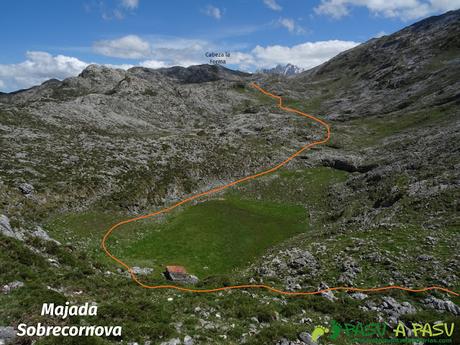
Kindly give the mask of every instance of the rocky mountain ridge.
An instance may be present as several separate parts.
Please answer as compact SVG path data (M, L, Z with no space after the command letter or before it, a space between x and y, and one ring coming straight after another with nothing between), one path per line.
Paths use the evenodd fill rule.
M340 118L369 116L376 113L385 114L403 109L406 111L426 107L446 105L450 103L458 104L460 96L459 91L459 67L458 50L460 46L460 11L449 12L441 16L430 17L393 34L379 38L375 38L357 47L341 53L327 62L311 70L301 73L288 82L291 90L297 90L305 97L316 99L322 104L319 110L334 113Z
M279 64L272 68L264 69L257 70L256 73L269 74L281 75L286 76L293 76L301 73L306 70L302 68L289 63L285 65L283 65Z

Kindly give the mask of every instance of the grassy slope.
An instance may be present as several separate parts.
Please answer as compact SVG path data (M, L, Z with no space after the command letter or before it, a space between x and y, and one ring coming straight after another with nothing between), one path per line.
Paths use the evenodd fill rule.
M166 264L180 264L201 278L218 274L227 274L243 268L263 254L267 249L299 234L307 232L309 222L319 223L317 217L309 220L309 215L320 214L326 207L324 196L332 183L343 181L347 174L343 172L327 168L315 168L299 171L290 171L286 170L257 182L251 182L235 190L230 190L217 200L210 200L178 210L162 219L142 221L120 227L109 241L109 246L115 254L134 266L155 267L156 271L155 278L160 278L159 274ZM113 266L100 249L100 240L109 226L126 217L120 214L93 212L65 215L50 219L45 228L60 241L84 248L92 260ZM263 194L255 193L254 188ZM284 199L278 196L285 195Z
M76 301L94 300L100 304L100 313L108 320L107 324L123 324L124 339L141 340L140 335L148 336L152 339L169 339L177 335L172 322L179 320L185 321L185 333L202 334L217 343L224 343L218 334L199 328L196 318L190 317L196 306L215 308L236 326L227 332L230 338L236 339L247 330L247 320L254 316L271 324L256 336L250 339L249 344L267 344L284 336L293 339L300 331L312 331L312 326L293 322L287 324L276 320L277 315L295 320L303 315L302 309L318 324L324 323L320 318L326 314L332 319L343 322L354 320L366 321L375 320L373 313L360 311L358 307L361 303L348 298L341 298L333 303L320 298L282 298L278 300L267 299L268 295L260 291L256 299L242 292L230 293L220 298L203 295L176 294L171 291L159 291L154 294L138 288L128 279L120 276L102 277L88 269L88 265L94 265L102 270L112 270L115 266L104 258L99 248L99 240L107 225L125 217L121 215L94 213L74 214L51 220L47 226L62 242L80 240L76 250L70 253L68 249L50 246L48 252L57 256L68 272L58 275L42 258L26 253L11 240L0 241L8 248L1 257L4 267L2 278L8 271L7 282L16 279L35 282L7 296L0 296L0 314L5 316L1 323L10 324L13 319L30 323L41 321L36 316L42 302L63 301L62 295L47 289L47 285L54 287L66 286L70 291L84 291L82 297L71 297ZM143 234L139 229L151 229L156 224L162 231L148 235L155 239L164 229L164 236L173 235L172 231L183 229L183 224L191 227L191 234L202 235L201 240L207 240L204 228L190 226L205 215L209 218L204 220L211 231L214 226L222 225L222 219L232 223L236 215L244 215L243 227L249 228L260 216L269 214L268 219L276 224L276 219L282 219L286 205L293 215L301 211L305 221L304 207L311 213L324 216L328 206L326 196L330 184L345 181L348 173L327 168L316 168L295 171L282 171L278 174L246 184L224 195L225 200L214 200L188 207L172 214L166 221L129 226L117 235L118 245L139 244L130 237L137 239ZM382 244L382 249L397 253L396 247L411 248L411 241L404 242L405 234L393 231L392 237L397 242L393 248L385 233L377 233L380 238L373 238L374 242ZM330 240L336 252L341 252L354 243L345 233ZM374 266L365 267L358 282L379 282L381 277L371 275L380 272ZM329 267L330 276L336 278L339 273L326 252L320 259L324 268ZM71 339L50 339L41 339L40 344L71 344ZM321 217L315 217L309 221L316 225L312 231L327 220ZM135 256L142 250L136 246L130 246L126 253ZM326 237L315 232L314 242L326 241ZM365 239L373 233L353 233L354 237ZM448 321L443 315L433 312L430 317ZM445 244L441 241L436 249L444 252ZM96 319L95 324L106 324L100 317ZM340 339L336 344L347 344L346 339ZM142 243L155 247L155 241ZM403 294L395 293L395 297L404 298ZM174 297L174 302L167 302L168 297ZM51 320L45 320L47 324L53 324ZM80 320L69 320L78 324ZM145 260L151 260L150 253ZM212 285L219 285L214 280Z
M199 276L229 273L234 269L243 267L249 263L256 257L262 254L267 248L292 236L307 230L304 208L298 206L258 201L249 201L232 198L224 200L212 200L186 209L170 219L159 227L151 226L145 227L143 231L145 235L125 249L118 251L122 257L127 257L132 262L143 265L154 262L161 267L167 264L181 264Z
M236 339L247 330L243 326L253 315L271 324L252 340L250 344L267 344L284 336L293 339L301 331L311 331L312 327L293 323L287 324L274 320L277 312L283 317L300 316L305 309L315 324L323 314L340 321L359 320L372 320L373 314L358 310L359 303L346 297L334 303L321 298L280 298L283 303L269 300L265 305L265 292L254 298L241 292L229 294L224 298L212 298L208 296L180 295L170 292L147 293L122 276L96 276L89 265L105 270L113 270L115 265L102 254L99 245L103 233L109 225L127 216L94 211L86 213L62 215L49 220L46 229L63 243L71 242L74 249L49 247L48 252L58 258L64 268L60 274L42 258L32 254L14 241L0 237L0 263L0 277L6 282L18 279L26 282L26 287L7 295L0 295L0 324L9 324L18 320L35 322L42 302L63 302L66 298L60 293L49 290L45 286L66 287L72 291L84 291L82 297L72 296L76 302L95 301L100 303L100 312L111 326L115 323L124 325L124 340L137 340L141 334L156 339L167 339L176 335L172 321L183 320L189 333L205 334L221 344L222 339L212 332L195 328L197 320L190 317L196 305L213 307L224 312L226 317L237 325L227 333ZM306 215L316 241L326 241L325 237L317 234L327 219L328 202L327 193L330 184L344 181L348 177L345 172L324 168L316 168L299 171L284 171L277 175L251 182L225 195L225 200L213 200L175 212L164 223L150 222L126 227L116 235L115 249L122 250L136 265L149 264L156 258L168 260L182 256L188 266L197 272L210 262L217 265L215 271L226 272L235 262L243 267L250 259L249 248L255 249L254 258L261 254L264 248L280 243L291 235L307 229ZM403 251L411 257L419 254L425 248L414 248L403 228L390 234L377 232L355 233L351 236L367 240L370 236L382 250L387 250L396 256ZM396 131L403 131L412 126L424 125L431 120L426 114L414 114L408 118L406 113L407 123L392 122L389 131L384 119L373 118L367 123L353 123L359 128L374 130L379 141ZM386 279L374 265L365 266L358 280L363 285L376 284ZM353 244L353 239L346 234L334 237L330 242L338 254ZM339 274L336 266L326 256L320 258L331 279ZM453 254L447 243L440 241L434 251L447 259ZM182 252L171 253L171 246L181 246L174 238L178 231L187 234L182 240ZM233 246L213 245L218 234L225 234ZM40 344L67 344L71 339L41 339ZM242 233L253 235L244 243L232 241L232 237ZM292 215L287 232L278 230L286 220L285 213ZM197 253L209 252L210 257L192 255L189 247L202 248ZM445 316L432 311L430 318L442 320ZM319 105L313 102L306 107L313 112ZM270 237L260 236L264 228L269 228ZM401 265L400 270L410 272L412 267ZM236 228L231 227L236 219L242 219ZM175 299L171 304L165 301L170 295ZM104 324L103 318L99 318L93 323ZM258 223L262 218L266 222L263 227ZM445 118L444 113L440 109L439 118ZM371 141L353 144L370 145ZM236 255L228 255L228 251L235 251ZM428 321L428 316L424 315L421 319ZM260 237L264 242L258 247ZM459 231L453 228L445 231ZM144 236L147 241L139 241Z
M90 266L96 267L102 271L113 270L116 266L102 255L99 245L101 236L108 226L125 217L121 215L93 211L80 214L69 214L50 219L46 227L56 238L69 246L58 246L35 243L47 248L46 252L60 262L61 267L59 271L49 266L45 259L33 254L16 241L0 238L3 249L0 256L3 265L1 275L7 281L19 280L26 281L26 286L8 295L0 295L0 324L45 322L52 325L61 321L38 317L42 302L62 303L69 298L76 303L95 300L100 306L100 313L105 319L69 319L65 323L123 324L124 340L141 340L141 336L153 339L169 339L177 335L173 323L176 319L184 321L185 333L203 335L212 343L223 343L219 336L198 326L196 318L190 316L197 305L218 309L235 327L227 332L228 336L237 339L247 330L247 322L252 316L270 323L269 327L250 340L248 344L266 344L283 336L293 338L301 331L310 330L306 325L276 321L276 317L302 317L302 310L307 309L309 317L317 318L326 311L337 319L343 314L342 309L350 308L354 302L348 299L336 304L316 299L267 299L271 294L259 291L259 297L255 298L242 292L228 293L225 298L202 295L177 294L172 291L158 291L154 294L139 288L128 279L120 275L102 276L94 273ZM218 255L221 248L227 252L219 258L228 269L231 263L240 262L243 267L249 255L255 257L264 251L264 246L277 244L297 232L307 229L305 202L293 203L295 199L309 200L311 204L324 205L323 198L330 184L343 180L347 174L327 168L319 168L300 171L285 171L258 181L256 185L249 183L224 195L225 200L212 200L180 210L165 220L129 226L117 235L119 249L130 243L127 254L138 255L144 245L155 246L158 234L168 237L183 229L185 223L197 246L205 247L210 254ZM249 230L249 242L236 241L232 247L209 247L209 233L217 230L220 234L233 228L238 234L228 233L231 237ZM38 344L72 344L78 340L53 338L43 338ZM284 188L290 191L300 186L303 192L299 194L285 193L285 200L272 201ZM65 287L67 294L83 290L83 294L65 298L61 293L48 289L47 285L53 288ZM148 229L147 237L151 237L153 241L138 243L135 239ZM253 199L263 197L250 192L253 187L262 190L265 202ZM191 252L187 250L180 254L187 260L198 260L193 257L185 257ZM209 284L216 286L223 283L218 280L211 280ZM153 225L162 231L151 234ZM203 216L208 227L202 227ZM152 256L148 253L146 260L151 260ZM231 256L226 255L230 251L235 251ZM174 302L166 301L173 296Z

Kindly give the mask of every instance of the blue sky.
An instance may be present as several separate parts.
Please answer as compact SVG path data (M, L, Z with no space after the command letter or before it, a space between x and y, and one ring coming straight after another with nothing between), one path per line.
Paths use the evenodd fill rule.
M137 64L152 68L175 65L188 65L209 62L204 55L207 51L228 51L232 54L227 66L250 71L290 62L305 68L310 68L323 62L340 52L374 37L394 32L422 18L460 7L460 0L277 0L188 1L184 0L151 1L143 0L107 0L31 1L17 0L1 2L0 19L3 34L0 61L0 91L9 91L34 85L52 77L60 79L77 74L89 63L109 64L123 69Z

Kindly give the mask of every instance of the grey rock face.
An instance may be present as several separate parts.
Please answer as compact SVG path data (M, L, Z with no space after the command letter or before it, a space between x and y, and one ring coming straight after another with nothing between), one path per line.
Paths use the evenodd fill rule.
M291 276L306 275L304 274L310 275L315 273L319 266L318 262L314 256L308 251L297 248L293 248L288 250L282 250L275 254L266 257L263 264L256 269L257 273L263 276L268 276L270 277L287 275Z
M412 306L409 302L404 302L400 303L393 298L388 296L383 297L383 301L380 305L376 306L371 302L366 302L366 308L377 311L385 313L388 317L389 323L393 325L398 323L401 315L412 314L416 312L416 308Z
M274 74L286 76L292 76L300 73L304 71L305 70L301 68L292 64L287 63L289 64L283 65L279 64L273 68L267 69L258 70L257 73L272 74Z
M442 311L446 311L453 314L454 315L459 316L460 314L460 307L453 303L452 301L448 300L444 300L436 298L436 297L431 296L423 300L423 303L425 303L427 307L437 310Z
M341 265L341 268L342 272L338 279L338 282L343 283L349 285L353 285L353 281L356 277L357 274L361 272L361 269L356 262L356 261L351 258L346 258Z
M34 237L39 238L46 241L50 241L60 245L60 242L51 238L48 233L39 226L35 227L37 228L30 234Z
M8 216L2 215L0 217L0 230L3 235L11 237L14 237L14 234L10 224Z
M178 66L167 68L162 68L155 70L158 72L166 75L179 81L183 83L201 83L220 80L222 79L229 80L238 80L242 77L248 77L250 74L242 72L231 70L219 65L199 65L186 68Z
M293 77L291 81L293 85L302 84L306 91L313 95L316 90L310 90L310 86L319 81L341 80L342 86L334 98L321 104L329 114L334 113L341 114L342 119L351 115L360 116L412 107L446 103L455 99L458 88L458 66L459 62L454 53L445 63L438 66L440 72L448 68L454 77L451 81L443 75L434 71L427 72L428 67L432 62L433 57L441 54L458 43L458 37L460 33L459 14L458 10L449 12L444 15L426 19L393 34L378 39L374 39L338 55L322 65ZM443 86L444 92L440 93L429 85ZM408 91L413 98L411 102L407 101ZM349 81L352 74L354 81ZM445 42L439 46L439 41ZM359 63L360 68L356 68Z
M21 234L18 233L13 230L10 224L9 218L5 215L0 215L0 233L5 236L10 237L21 240L22 238Z
M309 251L294 247L287 250L282 250L264 257L262 263L257 266L254 270L256 274L262 277L273 278L275 277L284 279L285 289L291 291L296 290L300 290L303 280L314 275L319 270L319 264L316 259Z
M298 272L302 272L305 270L312 270L316 268L318 264L316 260L313 255L309 252L305 250L298 250L294 248L288 254L287 265Z
M333 301L337 300L337 298L332 291L323 291L322 293L321 291L321 296L322 296L331 301ZM318 291L328 289L329 287L326 283L322 282L321 283L319 287L318 286Z

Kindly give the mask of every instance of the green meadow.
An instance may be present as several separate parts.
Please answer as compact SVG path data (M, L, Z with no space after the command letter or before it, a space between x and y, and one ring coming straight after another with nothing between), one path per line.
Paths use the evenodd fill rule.
M245 267L269 248L308 229L307 214L304 208L299 205L266 201L246 200L233 196L217 200L210 200L178 210L160 220L143 220L119 227L108 240L108 247L115 255L132 266L154 267L158 279L165 265L175 264L185 266L189 272L195 274L201 278L204 277L230 273L236 269ZM119 215L97 212L62 216L51 220L46 227L58 240L71 245L86 248L90 258L98 262L109 263L99 245L104 233L110 226L123 218Z
M250 182L241 187L222 194L213 199L205 200L195 204L181 207L169 214L156 218L138 221L119 227L108 240L108 247L113 253L131 266L154 267L153 280L163 280L161 273L166 265L183 265L191 273L201 278L230 274L240 271L259 258L269 249L295 236L309 231L311 220L308 218L316 204L321 205L321 199L330 184L343 180L342 172L327 168L316 168L295 172L284 171L256 182ZM54 237L60 241L84 250L88 256L88 260L114 268L116 263L107 258L101 249L100 244L103 235L111 225L130 217L126 215L97 211L83 213L60 215L49 220L45 228ZM269 198L270 194L282 188L288 191L286 198ZM292 195L300 193L296 189L301 186L306 201L298 203ZM251 186L263 191L261 195L256 195ZM317 211L322 212L321 207Z
M201 276L230 273L234 269L246 266L255 258L263 254L266 249L284 240L307 230L306 214L304 209L297 205L257 201L252 201L233 198L222 200L212 200L187 208L175 216L169 217L163 225L148 225L144 227L145 236L133 242L128 246L116 251L124 257L138 264L147 265L153 262L161 267L171 263L185 266L189 271Z

